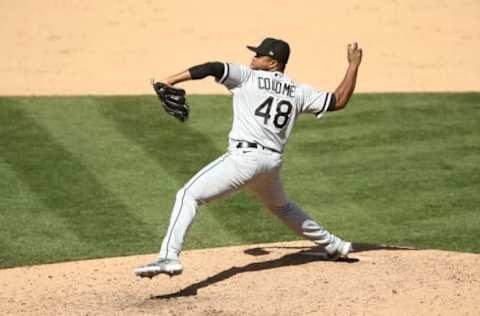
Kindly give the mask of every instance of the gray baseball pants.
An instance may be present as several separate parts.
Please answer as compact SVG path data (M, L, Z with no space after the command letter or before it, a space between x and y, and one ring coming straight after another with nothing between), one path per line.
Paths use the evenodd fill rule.
M235 148L235 143L231 142L229 151L203 168L194 176L177 192L176 199L171 215L169 226L161 246L159 258L164 259L177 259L182 249L186 236L200 205L207 203L216 199L230 195L242 189L250 191L255 194L265 207L278 217L289 227L298 234L319 245L325 245L333 242L336 237L321 226L299 207L287 199L279 173L282 165L282 154L265 149Z

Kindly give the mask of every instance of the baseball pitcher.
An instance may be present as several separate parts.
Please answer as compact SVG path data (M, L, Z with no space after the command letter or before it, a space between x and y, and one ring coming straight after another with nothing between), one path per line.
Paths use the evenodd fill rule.
M290 47L285 41L273 38L265 38L258 47L246 46L255 53L249 67L230 63L210 62L192 67L185 71L167 78L161 82L153 82L154 88L167 112L182 121L188 118L189 109L185 102L185 90L173 87L177 83L213 76L219 84L223 85L233 94L233 122L229 137L229 145L226 153L200 170L178 191L167 231L162 242L158 258L152 263L135 269L135 275L151 278L161 273L172 275L179 274L184 270L179 258L187 233L200 205L231 194L243 189L252 192L271 212L277 216L289 227L300 235L323 247L327 255L334 260L347 256L352 250L351 243L343 240L328 231L318 223L300 207L286 197L280 175L284 149L295 122L300 114L309 113L320 119L326 111L336 111L344 108L352 95L355 87L358 70L362 59L362 49L355 43L348 45L347 52L348 67L344 78L333 93L319 91L308 85L299 83L289 78L284 72L290 53Z

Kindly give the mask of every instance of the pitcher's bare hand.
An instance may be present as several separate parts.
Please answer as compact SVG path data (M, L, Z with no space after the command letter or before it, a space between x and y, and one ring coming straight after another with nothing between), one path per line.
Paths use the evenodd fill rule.
M353 43L348 45L347 52L347 56L349 64L357 66L359 66L361 62L363 53L361 48L359 48L357 43L355 42Z

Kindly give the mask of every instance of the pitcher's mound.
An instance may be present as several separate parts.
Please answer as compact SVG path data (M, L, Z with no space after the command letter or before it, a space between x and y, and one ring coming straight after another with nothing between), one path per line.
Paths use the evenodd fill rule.
M11 315L369 315L480 315L480 255L430 250L421 250L360 244L354 244L355 250L348 259L335 262L329 261L307 241L187 251L182 254L184 274L171 278L162 274L151 280L136 278L132 269L156 259L153 255L93 260L0 270L2 313Z

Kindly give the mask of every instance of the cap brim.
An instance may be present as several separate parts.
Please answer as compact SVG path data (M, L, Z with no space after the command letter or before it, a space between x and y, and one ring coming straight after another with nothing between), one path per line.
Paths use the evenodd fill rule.
M258 48L253 46L247 46L249 45L245 46L250 50L257 53L258 52Z

